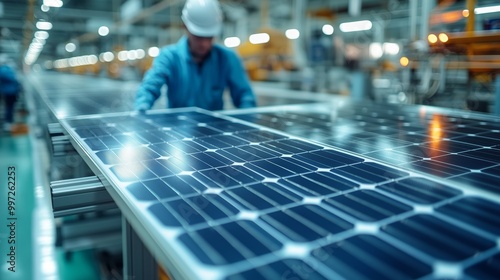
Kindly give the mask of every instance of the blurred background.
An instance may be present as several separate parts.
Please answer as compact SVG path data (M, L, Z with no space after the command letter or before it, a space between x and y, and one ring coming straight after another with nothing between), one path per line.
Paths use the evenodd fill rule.
M12 274L2 265L0 279L127 279L122 272L122 226L121 213L100 181L77 152L59 124L60 119L90 114L131 111L137 87L162 47L176 42L186 34L180 16L185 0L0 0L0 62L12 66L23 86L18 102L13 126L0 131L0 172L6 171L8 165L17 165L19 177L19 193L19 239L23 245L18 247L18 274ZM358 121L362 123L362 132L379 131L381 135L359 140L364 145L340 137L336 145L347 149L382 142L385 146L372 149L383 151L382 159L394 159L392 149L396 142L387 141L386 122L376 114L384 115L386 108L413 108L407 119L390 120L395 132L405 131L398 125L403 122L410 131L432 110L425 106L398 106L403 105L425 105L462 110L455 113L466 119L478 112L490 114L480 116L481 125L491 130L486 142L498 140L497 117L500 113L500 1L493 0L220 0L224 16L224 29L216 41L239 53L257 96L259 109L268 105L298 105L302 103L341 104L344 100L369 101L363 116L352 114L347 122L334 122L337 111L316 113L315 118L304 118L273 112L273 108L259 116L273 128L286 127L287 133L304 129L302 134L314 141L326 130L325 135L335 137L356 132L352 124ZM447 140L461 133L471 137L477 132L472 124L452 116L441 123L441 118L431 118L417 137ZM498 145L483 153L498 165ZM164 93L153 109L167 107ZM4 104L0 102L0 124L4 124ZM451 129L450 135L437 133L446 125ZM397 136L414 138L415 130ZM7 185L4 177L0 176L0 186ZM416 140L410 140L410 148L416 146ZM491 184L497 186L498 178L494 177ZM233 109L229 101L224 109ZM485 148L486 144L480 143L477 148ZM6 248L1 241L0 251ZM480 174L475 168L471 173Z
M352 96L356 98L367 98L383 102L433 105L492 112L495 89L494 84L498 63L500 16L498 2L493 0L430 0L426 1L380 0L331 1L309 0L221 0L224 17L224 29L217 41L237 51L243 59L250 78L256 82L266 82L279 87ZM7 56L25 72L50 71L103 77L119 80L140 80L161 47L177 41L184 33L180 15L184 1L161 0L85 0L81 1L39 0L8 0L0 2L0 21L1 31L0 52Z

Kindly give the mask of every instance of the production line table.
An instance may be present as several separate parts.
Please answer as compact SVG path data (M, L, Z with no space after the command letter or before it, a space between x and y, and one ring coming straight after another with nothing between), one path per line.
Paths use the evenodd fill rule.
M443 278L480 279L497 275L500 256L500 222L495 215L499 212L498 188L491 179L496 179L499 161L494 155L500 143L491 136L498 132L499 124L497 119L472 114L461 118L449 111L417 106L404 107L346 104L342 106L319 104L282 107L283 113L269 107L270 122L266 122L266 108L241 111L234 116L269 126L273 123L288 133L198 109L160 110L142 116L128 113L96 115L63 119L61 123L80 153L102 180L134 231L161 265L177 279L244 279L294 277L313 279L414 278L428 279ZM362 154L298 136L303 121L312 125L303 127L304 136L315 132L326 140L346 137L354 150L364 146L353 139L373 138L366 141L378 147ZM425 170L402 163L435 162L445 170L461 170L451 176L437 176ZM388 156L376 158L387 150L400 160L398 166L386 163ZM450 151L433 145L435 141L449 141ZM412 147L421 145L427 154L412 155ZM480 174L483 181L457 180ZM382 138L387 145L377 146L376 138ZM279 116L297 121L281 122ZM440 125L432 124L437 117Z
M303 278L310 279L417 278L426 279L443 278L484 279L499 276L500 258L499 182L500 170L500 119L490 115L422 106L399 106L384 104L352 103L343 98L327 98L306 94L309 98L288 98L291 104L302 100L304 104L226 111L213 113L194 108L153 111L145 115L132 115L128 102L120 102L112 111L104 107L121 94L104 83L88 83L84 77L82 83L68 82L64 87L51 78L42 87L43 98L61 122L66 136L105 186L124 215L124 250L127 257L125 276L146 279L155 276L156 261L175 277L183 279L214 279ZM110 99L98 101L99 91ZM266 95L267 104L275 104L272 96ZM286 103L287 94L277 95ZM81 95L90 88L93 94Z

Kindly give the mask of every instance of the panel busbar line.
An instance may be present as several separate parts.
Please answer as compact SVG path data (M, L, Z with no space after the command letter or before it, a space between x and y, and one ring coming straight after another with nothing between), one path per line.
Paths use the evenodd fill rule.
M127 113L83 116L61 120L62 125L81 155L106 182L106 186L126 217L159 262L175 277L194 279L242 279L298 277L304 279L361 278L476 278L479 270L499 253L500 221L491 216L499 210L498 200L481 196L440 179L390 165L359 154L338 149L332 146L306 140L229 117L193 108L154 111L142 116Z

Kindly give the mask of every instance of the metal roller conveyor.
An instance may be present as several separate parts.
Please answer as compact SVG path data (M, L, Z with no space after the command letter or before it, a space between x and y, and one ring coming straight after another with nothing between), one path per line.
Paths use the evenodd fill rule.
M96 211L101 211L109 209L116 208L116 206L112 199L100 181L96 176L90 176L88 177L78 178L51 182L50 186L52 194L52 202L54 214L54 217L59 217Z

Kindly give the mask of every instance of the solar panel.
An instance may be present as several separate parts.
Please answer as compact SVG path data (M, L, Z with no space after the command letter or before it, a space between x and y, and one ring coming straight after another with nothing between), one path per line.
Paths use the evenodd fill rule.
M155 241L155 257L176 277L196 279L270 279L294 277L301 279L362 278L479 278L493 276L496 268L490 265L492 261L498 263L500 224L494 213L498 213L500 206L496 198L474 190L483 186L464 183L481 179L472 177L460 178L461 184L446 180L470 175L495 176L498 166L494 157L480 149L495 149L495 144L487 147L454 140L472 132L456 120L446 127L460 127L446 146L455 152L444 149L432 141L416 142L427 138L425 125L430 116L411 122L410 116L380 111L375 117L387 117L367 123L375 112L338 118L341 129L333 124L327 115L293 113L294 117L281 113L250 113L238 116L244 119L266 119L292 129L295 134L273 130L229 117L193 108L156 111L145 115L132 115L128 113L83 116L64 119L60 122L80 153L109 184L108 189L141 238ZM374 147L386 149L397 159L398 166L391 164L390 157L378 158L370 155ZM432 170L432 166L413 167L416 162L434 164L440 172L425 174L421 170ZM411 148L425 146L421 155L405 156ZM353 150L338 149L334 144L349 140ZM408 122L412 133L396 128L401 125L398 120ZM488 122L477 129L491 132L494 122ZM325 142L305 140L301 137L314 135ZM363 154L355 153L360 147L356 143L372 150ZM489 186L494 181L480 180ZM467 124L476 124L469 117ZM181 265L167 266L173 262Z
M413 171L451 180L460 183L465 183L479 189L500 193L500 187L496 181L500 175L500 137L500 118L490 115L448 109L419 106L406 106L354 103L342 101L341 104L320 104L280 107L260 108L249 112L241 111L233 111L227 115L257 124L275 128L275 124L287 124L277 129L290 134L323 143Z

